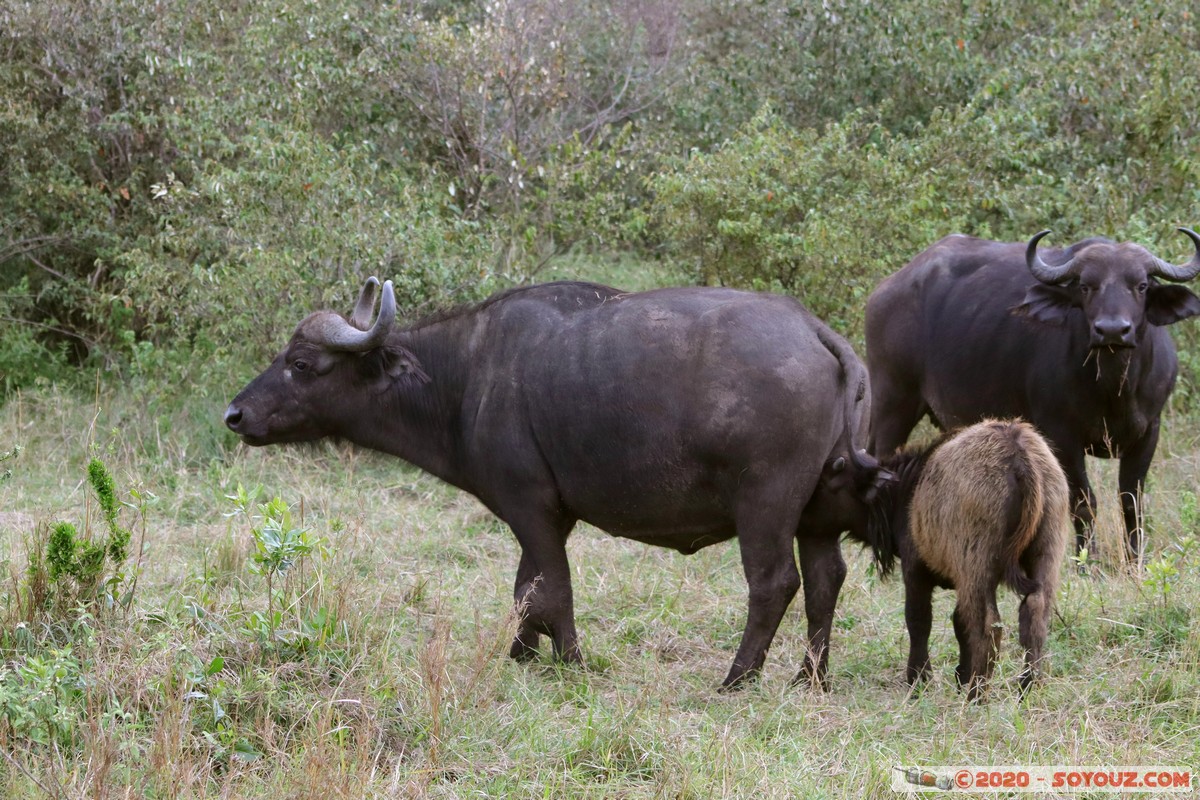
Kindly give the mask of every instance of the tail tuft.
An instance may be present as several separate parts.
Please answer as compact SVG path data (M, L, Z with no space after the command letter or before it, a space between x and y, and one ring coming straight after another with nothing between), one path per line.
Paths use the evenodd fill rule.
M1009 563L1005 572L1004 581L1015 593L1022 597L1035 593L1041 589L1041 584L1036 580L1028 576L1017 560Z

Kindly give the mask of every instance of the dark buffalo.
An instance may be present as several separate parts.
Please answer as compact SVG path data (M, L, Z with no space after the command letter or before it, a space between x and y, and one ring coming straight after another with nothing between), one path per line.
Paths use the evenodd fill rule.
M1181 227L1198 251L1189 263L1175 267L1138 245L1093 238L1039 255L1037 245L1047 231L1035 235L1028 244L995 242L959 235L943 238L885 281L870 295L866 313L867 360L872 384L871 452L884 456L900 446L925 413L941 428L955 428L988 417L1025 417L1052 442L1070 485L1078 547L1087 546L1095 499L1085 472L1085 454L1120 458L1119 487L1130 551L1135 558L1141 553L1141 492L1158 440L1161 413L1177 376L1177 358L1167 325L1200 314L1200 301L1188 288L1159 283L1189 281L1200 272L1200 236Z
M301 322L284 351L231 402L224 421L251 446L335 436L397 456L476 496L513 529L522 551L513 594L524 615L510 653L519 660L535 655L540 633L548 634L561 660L580 661L565 541L577 521L584 520L614 535L688 553L737 536L749 590L749 613L742 641L723 686L730 687L759 671L784 612L801 584L793 548L798 548L806 602L810 651L802 675L823 678L834 605L846 570L838 545L840 519L833 506L801 517L823 472L870 475L851 444L866 428L866 371L846 342L792 299L723 289L681 288L631 294L589 283L552 283L504 292L474 306L397 330L392 283L385 283L379 318L371 324L377 280L369 279L349 320L333 312L316 312Z

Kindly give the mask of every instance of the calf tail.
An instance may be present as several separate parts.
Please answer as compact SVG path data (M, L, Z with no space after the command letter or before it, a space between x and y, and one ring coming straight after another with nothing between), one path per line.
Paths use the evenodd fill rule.
M1025 427L1018 423L1010 423L1008 430L1011 436L1011 502L1017 505L1015 525L1010 525L1001 552L1005 583L1018 595L1027 596L1039 590L1041 582L1027 574L1020 560L1022 555L1038 535L1044 513L1045 496L1041 473L1032 459L1037 457L1030 451L1033 443L1025 441Z

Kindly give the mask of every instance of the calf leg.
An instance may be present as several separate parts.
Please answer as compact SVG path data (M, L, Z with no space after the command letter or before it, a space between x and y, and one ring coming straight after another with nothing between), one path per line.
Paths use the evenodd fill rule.
M1026 692L1033 681L1042 672L1042 660L1044 656L1044 647L1048 637L1049 625L1053 607L1052 597L1048 596L1043 588L1023 598L1019 611L1019 640L1025 653L1024 669L1017 680L1022 694Z
M1022 599L1019 614L1019 640L1025 652L1025 666L1019 678L1022 695L1043 670L1044 647L1047 641L1058 587L1064 550L1062 546L1061 511L1057 514L1053 512L1061 508L1060 503L1050 503L1049 511L1043 518L1037 535L1021 557L1022 568L1037 582L1037 589Z
M815 474L808 486L796 487L778 479L775 484L745 485L738 500L736 526L743 567L749 590L748 616L742 639L730 671L722 684L722 689L734 688L760 673L768 649L786 610L801 585L792 545L803 505L795 502L795 497L809 498L816 483Z
M930 662L928 645L932 622L932 595L934 587L933 577L923 564L904 564L905 602L905 619L910 641L909 654L906 670L906 680L911 686L927 679L930 670Z
M966 687L969 701L977 698L992 673L994 662L1002 637L994 585L990 590L980 589L964 591L961 586L955 612L955 623L956 635L961 629L960 644L960 664L956 674L961 685Z
M794 683L818 684L824 689L828 688L827 675L829 642L836 602L847 571L838 540L838 536L816 538L797 538L808 628L808 646L802 668L795 678Z

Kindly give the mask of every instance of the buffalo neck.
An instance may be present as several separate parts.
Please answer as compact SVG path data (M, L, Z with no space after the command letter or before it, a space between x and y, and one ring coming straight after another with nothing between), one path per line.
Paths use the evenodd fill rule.
M1084 360L1078 369L1085 386L1092 383L1095 387L1095 397L1105 399L1108 405L1119 408L1132 403L1140 386L1146 377L1143 373L1153 363L1152 352L1155 344L1149 336L1136 348L1097 348L1088 350Z
M1078 370L1081 391L1072 401L1080 406L1092 409L1092 413L1084 414L1079 418L1093 420L1092 426L1083 432L1090 451L1119 455L1123 447L1141 438L1157 413L1146 408L1145 397L1158 395L1161 389L1154 384L1172 379L1161 370L1161 359L1156 357L1155 349L1163 343L1155 335L1146 335L1135 348L1108 349L1102 348L1090 350Z
M462 441L460 418L470 356L467 346L468 337L451 327L435 325L394 332L389 338L387 347L402 348L414 357L419 368L386 378L384 386L363 397L363 410L346 437L359 445L394 455L451 484L469 490L461 463Z

